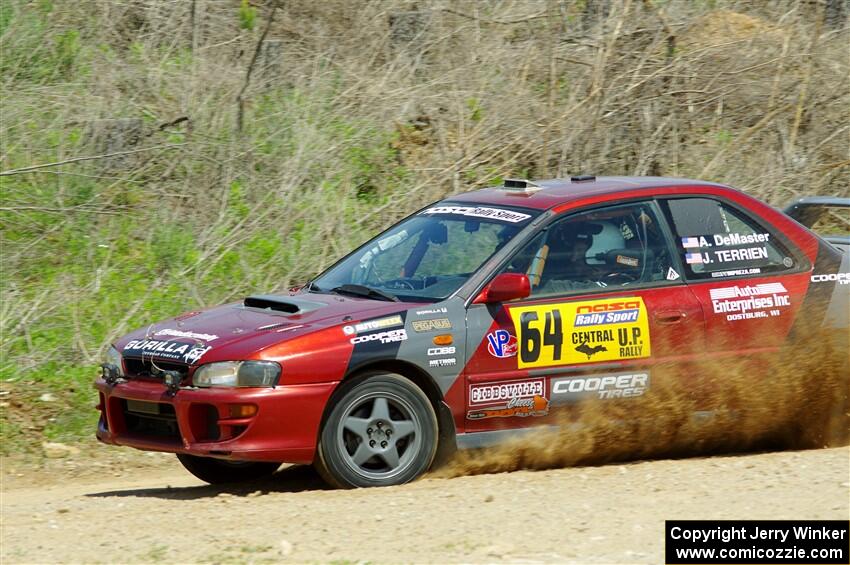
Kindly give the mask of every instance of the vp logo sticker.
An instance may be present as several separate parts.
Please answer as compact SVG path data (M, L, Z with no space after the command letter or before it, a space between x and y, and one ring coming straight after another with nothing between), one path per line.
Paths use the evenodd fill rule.
M488 351L493 357L501 358L514 357L517 353L517 339L506 330L499 329L487 334L488 346Z

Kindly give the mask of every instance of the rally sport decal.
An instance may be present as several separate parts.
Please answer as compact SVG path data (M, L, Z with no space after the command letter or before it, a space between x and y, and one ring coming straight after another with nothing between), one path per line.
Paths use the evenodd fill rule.
M510 314L515 326L519 343L518 368L527 368L644 358L650 356L650 336L645 305L640 297L618 298L611 299L535 305L510 308Z

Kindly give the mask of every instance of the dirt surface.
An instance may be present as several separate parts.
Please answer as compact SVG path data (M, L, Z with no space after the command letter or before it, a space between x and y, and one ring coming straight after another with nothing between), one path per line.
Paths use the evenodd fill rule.
M767 453L480 475L447 479L427 478L405 486L351 491L327 491L309 467L284 467L273 479L229 489L207 486L191 477L174 459L163 454L130 456L114 467L103 464L96 473L80 471L66 462L36 473L5 468L2 494L2 563L114 562L335 562L339 563L484 562L535 563L539 562L662 563L664 519L849 519L850 448Z

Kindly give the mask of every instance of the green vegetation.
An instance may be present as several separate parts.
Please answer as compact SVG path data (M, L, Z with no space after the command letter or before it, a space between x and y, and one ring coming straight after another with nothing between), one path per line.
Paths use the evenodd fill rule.
M257 46L272 3L63 2L11 0L0 4L0 248L2 255L0 322L0 446L4 453L34 449L42 440L71 441L93 434L96 398L90 384L101 355L114 339L134 328L189 310L238 299L249 293L280 291L307 279L372 234L427 203L450 194L486 186L506 176L550 177L578 173L692 176L725 181L778 204L800 194L848 194L846 109L848 105L847 29L826 29L811 52L819 15L807 2L745 3L719 0L709 3L612 3L608 13L585 14L586 2L457 2L451 14L429 1L417 3L426 14L415 43L388 27L390 13L407 10L407 2L283 2L268 33L282 51Z

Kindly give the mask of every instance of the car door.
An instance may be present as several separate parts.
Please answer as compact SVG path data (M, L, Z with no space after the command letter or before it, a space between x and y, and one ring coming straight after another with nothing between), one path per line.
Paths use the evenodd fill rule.
M466 367L466 432L474 432L525 427L549 422L558 407L568 407L580 400L606 401L641 396L651 389L656 370L663 365L685 364L703 350L703 311L692 291L684 282L675 259L672 237L654 201L648 200L625 204L602 206L555 217L499 271L526 273L532 285L529 298L497 304L471 304L467 310L468 351L473 352Z
M739 205L721 198L704 195L663 199L660 204L674 232L684 277L703 309L706 327L705 353L707 360L734 357L751 360L757 367L763 354L771 355L784 344L808 289L810 264L803 254L778 231L770 228Z

